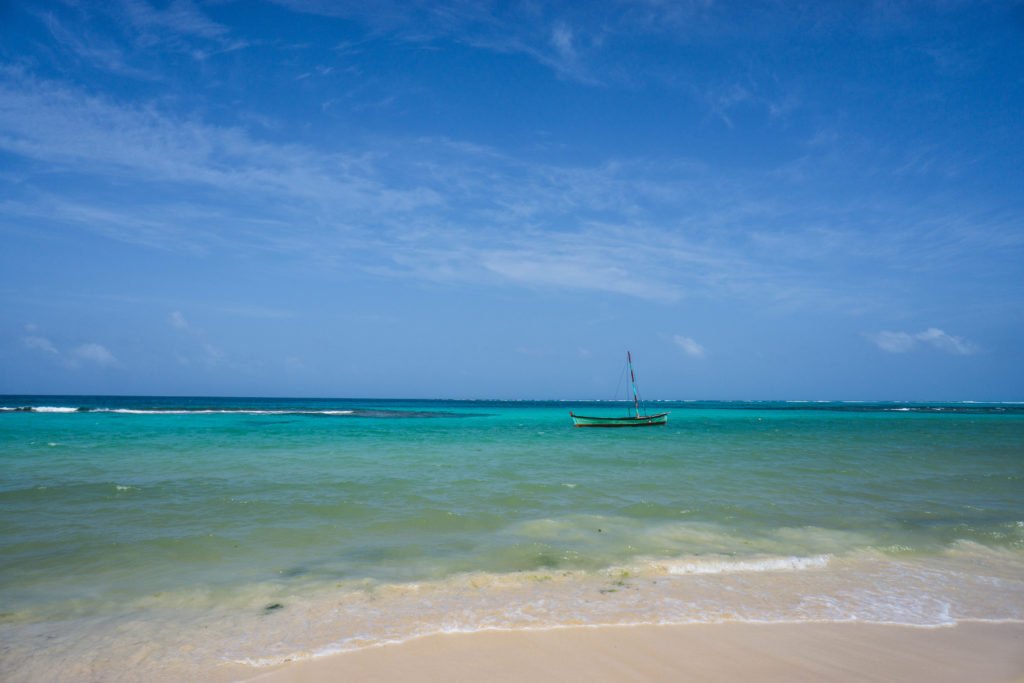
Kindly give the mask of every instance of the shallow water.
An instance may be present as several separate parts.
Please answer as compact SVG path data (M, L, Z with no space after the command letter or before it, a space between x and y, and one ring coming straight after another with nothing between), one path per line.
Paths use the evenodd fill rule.
M573 429L567 413L621 414L625 407L607 403L55 397L0 397L0 677L9 680L167 678L195 675L232 662L266 663L440 631L589 624L712 621L861 620L936 626L967 619L1024 620L1024 406L976 404L657 403L657 410L671 410L668 426L639 429Z

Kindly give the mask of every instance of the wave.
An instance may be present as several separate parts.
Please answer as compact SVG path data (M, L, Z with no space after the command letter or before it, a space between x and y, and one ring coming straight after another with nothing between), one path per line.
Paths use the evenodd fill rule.
M152 408L118 408L84 407L36 406L28 406L10 407L0 406L0 412L59 413L106 413L140 415L188 415L211 414L266 415L351 415L357 413L356 409L336 410L278 410L235 408L223 409L201 408L190 409L186 408L174 409Z
M559 408L574 404L620 405L623 401L609 400L544 401L369 399L338 398L337 403L360 404L351 408L319 408L322 399L268 399L240 397L207 399L190 397L58 397L62 401L83 400L79 405L54 405L47 402L57 397L9 395L7 401L25 400L25 404L0 406L0 413L32 412L43 413L105 412L127 414L238 414L261 415L351 415L367 417L468 417L468 413L449 411L449 406L456 406L478 410L482 407L501 409L526 407ZM742 411L823 411L843 413L899 413L1024 415L1024 402L980 402L968 401L943 403L826 401L789 400L785 401L757 401L657 400L650 403L691 413L695 411L715 410Z
M237 663L260 667L407 641L433 634L661 624L782 623L872 623L934 628L965 622L1024 623L1024 585L1021 553L993 553L972 543L932 556L892 556L874 551L832 555L688 556L661 558L633 567L608 567L602 570L544 570L507 573L472 572L431 580L391 583L356 577L275 576L235 584L224 594L190 585L125 602L122 594L92 618L56 619L50 605L40 614L27 607L5 616L5 645L20 656L7 658L7 677L29 680L59 679L66 670L103 671L106 662L122 662L137 653L139 640L155 643L153 653L136 667L143 672L172 661L176 680L197 680L220 664ZM43 622L51 638L40 644L37 633ZM197 640L195 633L213 634Z
M873 551L841 556L767 556L747 558L667 558L633 566L595 571L533 571L508 574L475 573L406 585L377 585L363 592L329 592L298 597L274 618L312 626L322 634L321 643L286 643L276 639L252 653L253 631L244 631L245 642L228 655L232 660L259 666L394 643L439 633L467 633L496 630L543 630L577 626L617 626L651 624L766 623L871 623L936 628L967 621L1024 622L1024 583L1018 578L1019 558L999 556L978 566L976 554L958 558L954 555L896 559Z
M349 415L354 414L355 410L274 410L252 409L126 409L96 408L81 412L91 412L125 414L142 415L173 415L216 414L267 415Z
M394 418L453 418L480 417L484 415L479 413L460 413L445 411L377 409L358 408L344 409L287 409L283 408L271 409L249 408L133 408L47 406L0 406L0 413L49 413L70 414L77 413L100 414L141 415L149 416L160 415L228 415L262 416L352 417L389 419Z
M739 560L717 559L676 561L660 563L669 574L675 575L696 574L713 574L759 572L774 571L796 571L826 567L831 559L831 555L819 555L808 557L797 556L781 557L770 557Z

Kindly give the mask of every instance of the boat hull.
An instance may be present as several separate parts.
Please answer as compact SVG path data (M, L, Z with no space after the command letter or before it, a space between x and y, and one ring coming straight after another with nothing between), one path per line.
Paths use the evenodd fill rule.
M570 412L575 427L624 427L655 426L666 425L668 412L652 415L645 415L637 417L604 417L582 416Z

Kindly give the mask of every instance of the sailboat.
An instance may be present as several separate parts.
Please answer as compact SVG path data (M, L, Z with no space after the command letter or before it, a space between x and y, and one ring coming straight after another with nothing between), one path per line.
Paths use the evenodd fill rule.
M569 411L575 427L622 427L666 425L668 412L664 412L651 415L641 413L640 401L635 379L630 352L627 350L627 363L629 371L630 383L634 404L633 410L636 414L619 417L598 417L577 415Z

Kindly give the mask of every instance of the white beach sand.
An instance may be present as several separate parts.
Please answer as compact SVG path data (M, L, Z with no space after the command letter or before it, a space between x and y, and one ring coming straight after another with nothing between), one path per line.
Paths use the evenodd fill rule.
M744 623L586 628L437 635L402 643L289 663L247 678L260 683L308 683L332 681L388 682L443 681L577 681L600 682L639 681L870 681L989 682L1024 681L1024 624L971 622L944 629L849 623L754 624Z

